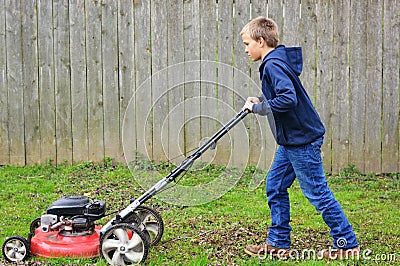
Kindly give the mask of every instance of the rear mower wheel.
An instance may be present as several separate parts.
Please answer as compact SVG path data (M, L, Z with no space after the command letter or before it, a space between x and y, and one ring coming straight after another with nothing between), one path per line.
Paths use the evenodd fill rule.
M39 217L35 219L31 222L30 227L30 233L34 235L35 235L35 233L36 229L40 227L41 223L41 217Z
M145 261L148 253L149 244L143 232L136 227L130 224L121 223L111 227L101 236L100 243L100 253L103 258L111 265L117 265L121 266L126 265L135 265Z
M13 263L17 263L23 261L29 257L30 252L30 248L27 240L24 238L20 236L13 236L8 238L7 238L2 247L2 253L4 257L8 262Z
M134 212L126 217L123 222L135 225L137 228L141 229L144 234L147 238L148 241L151 246L157 245L161 239L163 234L164 229L164 225L163 220L161 216L157 211L150 207L146 206L139 206Z

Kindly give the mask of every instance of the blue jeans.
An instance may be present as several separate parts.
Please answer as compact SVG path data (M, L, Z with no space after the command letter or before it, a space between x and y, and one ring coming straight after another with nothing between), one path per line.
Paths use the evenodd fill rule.
M330 233L333 238L334 248L341 248L346 249L358 246L356 237L340 205L328 187L322 164L321 149L323 141L323 136L314 142L303 146L279 146L271 169L268 174L266 181L266 191L268 199L268 204L271 212L272 224L269 229L267 242L275 247L288 249L290 246L290 238L291 226L289 225L290 219L290 206L288 190L296 177L304 194L309 201L316 209L321 214L324 221L331 229Z

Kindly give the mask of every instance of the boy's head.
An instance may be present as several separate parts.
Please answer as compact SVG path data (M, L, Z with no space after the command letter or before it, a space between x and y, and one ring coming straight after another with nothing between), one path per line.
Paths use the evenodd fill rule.
M257 61L263 58L270 50L274 49L278 45L279 41L279 36L277 24L271 19L263 17L257 17L245 25L240 33L242 37L243 42L246 46L245 51L253 61Z

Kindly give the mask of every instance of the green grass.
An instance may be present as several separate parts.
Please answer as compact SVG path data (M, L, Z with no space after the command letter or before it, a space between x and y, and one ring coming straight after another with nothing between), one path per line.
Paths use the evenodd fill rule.
M236 185L220 198L207 204L191 207L181 207L169 204L157 199L152 199L147 203L161 213L165 224L165 231L160 244L151 248L145 264L149 265L285 265L289 264L308 265L326 265L326 260L292 259L285 261L247 257L243 251L246 244L261 243L265 238L271 221L263 184L253 191L248 188L254 168L249 168L243 173L220 166L202 166L199 170L191 172L184 176L181 184L190 185L209 181L225 172L232 177L242 176ZM132 176L139 177L155 177L154 181L170 172L174 168L165 164L159 167L145 161L137 162L130 172L126 166L112 163L109 159L98 165L88 162L73 166L66 165L57 167L49 165L24 167L10 166L0 167L0 245L9 236L16 235L27 236L30 222L44 213L51 203L64 195L77 194L84 194L94 199L101 199L107 202L108 212L116 211L128 205L130 199L140 196L144 192ZM383 176L372 175L364 176L350 167L339 176L328 176L328 184L341 204L357 235L362 250L369 250L373 252L369 260L338 262L330 262L331 265L375 265L383 262L377 259L386 259L385 263L399 264L400 260L400 183L398 174ZM310 205L301 192L299 185L295 182L290 189L292 221L292 248L301 251L307 249L319 250L328 248L332 243L328 228L314 208ZM31 256L27 263L37 265L107 265L102 259L45 259ZM99 220L99 224L105 224L110 217ZM6 263L1 257L0 264ZM169 191L165 191L163 196L168 195Z

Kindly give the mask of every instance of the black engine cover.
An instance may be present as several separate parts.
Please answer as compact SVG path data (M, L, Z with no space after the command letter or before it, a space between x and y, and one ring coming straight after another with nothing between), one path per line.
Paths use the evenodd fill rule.
M106 210L106 206L104 201L97 200L92 202L85 196L66 196L54 202L47 210L47 214L51 214L59 216L69 217L74 216L82 216L91 219L95 220L99 219L104 216Z

